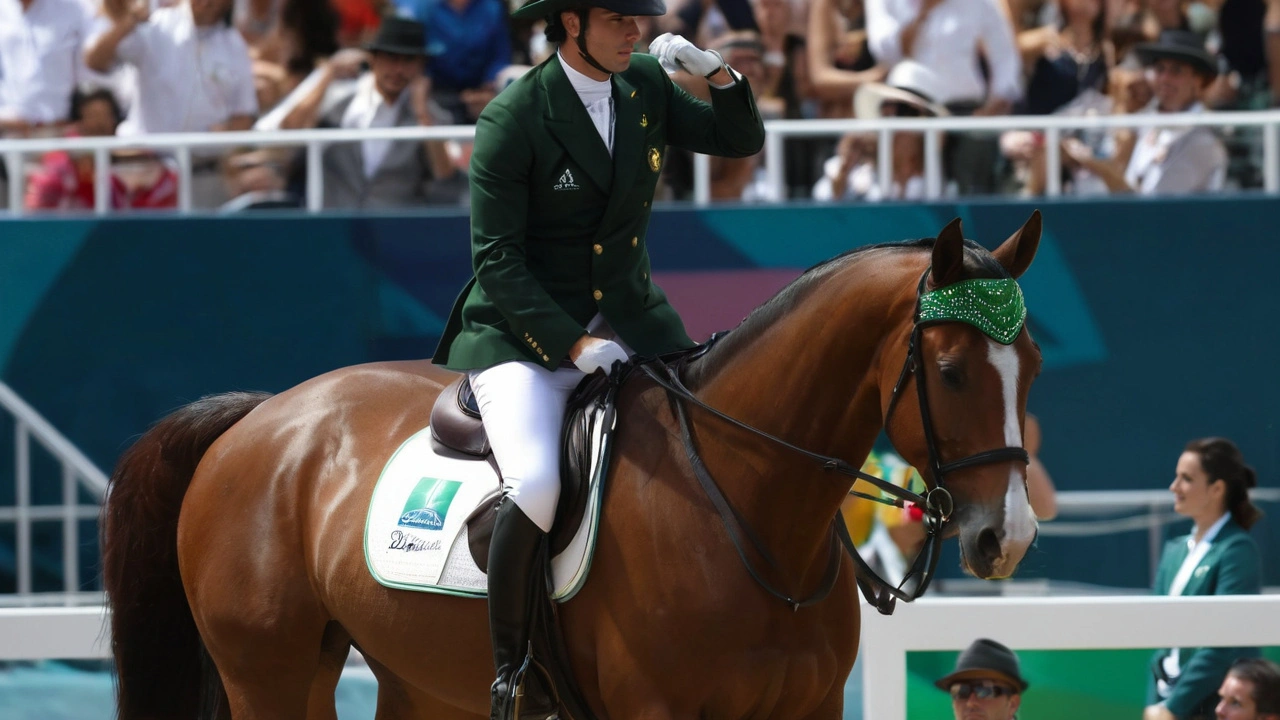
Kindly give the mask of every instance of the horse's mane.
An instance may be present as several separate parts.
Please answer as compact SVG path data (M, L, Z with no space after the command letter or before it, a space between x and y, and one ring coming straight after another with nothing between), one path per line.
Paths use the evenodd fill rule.
M831 274L875 251L907 252L932 251L936 238L921 239L881 243L857 247L810 267L770 299L750 313L733 331L723 334L698 362L690 364L688 381L691 385L698 383L703 373L717 366L716 357L734 354L772 324L790 313L798 303ZM967 278L1008 278L1010 274L985 248L970 240L965 240L965 272Z

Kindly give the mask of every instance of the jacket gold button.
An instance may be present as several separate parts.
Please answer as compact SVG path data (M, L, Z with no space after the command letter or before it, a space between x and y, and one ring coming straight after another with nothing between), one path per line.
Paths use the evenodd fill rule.
M603 253L603 247L599 244L595 244L593 247L595 254L600 255Z
M633 237L631 243L632 247L636 247L638 244L638 237Z
M648 201L644 201L643 206L644 207L648 207L649 204Z
M602 300L603 293L598 289L593 292L593 296L596 301Z
M647 280L648 278L648 274L646 273L642 273L642 280Z
M545 362L549 362L550 358L546 355L543 355L542 358L544 361Z

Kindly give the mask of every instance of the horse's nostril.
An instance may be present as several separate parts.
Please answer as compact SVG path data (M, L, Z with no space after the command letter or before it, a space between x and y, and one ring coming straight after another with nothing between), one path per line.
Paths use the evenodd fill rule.
M979 556L993 562L1001 557L1002 551L999 538L997 531L991 528L985 528L978 534L977 543L977 548Z

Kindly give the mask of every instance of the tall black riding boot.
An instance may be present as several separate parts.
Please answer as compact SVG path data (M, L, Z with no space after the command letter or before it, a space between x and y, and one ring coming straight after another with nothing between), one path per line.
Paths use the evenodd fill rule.
M515 675L525 661L529 643L529 627L535 583L541 583L541 569L534 566L544 532L511 500L505 497L500 501L491 538L487 574L490 629L497 676L491 690L491 720L514 720Z

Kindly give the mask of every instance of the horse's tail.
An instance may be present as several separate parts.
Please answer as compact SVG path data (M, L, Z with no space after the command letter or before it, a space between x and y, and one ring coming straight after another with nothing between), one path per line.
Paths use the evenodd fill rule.
M122 455L111 478L102 512L103 585L111 612L111 643L117 676L118 718L122 720L145 718L198 718L211 712L224 691L200 639L179 575L177 540L179 509L199 461L215 440L271 395L262 393L229 393L206 397L178 409L154 425Z

